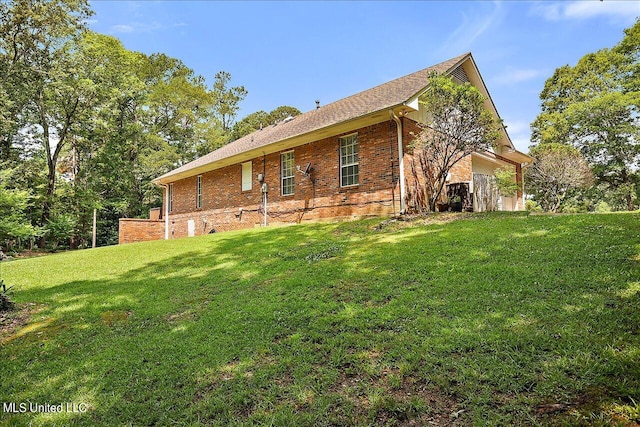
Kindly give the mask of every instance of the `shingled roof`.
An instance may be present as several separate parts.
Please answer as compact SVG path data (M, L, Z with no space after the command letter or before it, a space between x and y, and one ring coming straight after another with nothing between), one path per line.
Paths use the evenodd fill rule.
M243 137L155 179L154 182L165 181L175 175L184 175L185 172L224 160L242 153L345 122L359 118L368 114L386 110L396 106L401 105L414 97L426 88L429 76L432 72L443 73L450 71L472 54L467 53L454 58L350 96L297 116L292 120L272 125Z

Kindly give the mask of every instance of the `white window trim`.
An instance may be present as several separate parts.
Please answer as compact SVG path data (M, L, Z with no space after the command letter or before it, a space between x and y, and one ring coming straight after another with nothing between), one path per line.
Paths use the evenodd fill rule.
M292 153L292 159L295 164L295 157L294 150L290 150L285 152L280 153L281 171L280 176L281 174L280 184L281 182L281 196L291 196L295 194L295 168L293 164L292 166L291 175L284 176L284 169L283 156ZM284 194L284 180L289 178L293 178L293 191L290 193Z
M196 192L196 208L201 210L202 206L202 175L198 175L197 177Z
M241 191L251 191L252 189L252 181L253 183L252 174L252 161L248 161L250 162L245 162L241 164ZM248 178L248 185L249 186L245 187L245 165L249 165Z
M340 172L340 177L339 175L340 183L340 188L346 188L359 186L359 174L360 170L359 165L359 142L357 138L358 134L357 132L339 137L339 144L338 148ZM343 164L342 147L342 140L353 136L357 137L356 138L356 143L358 147L358 161L354 163L347 164ZM353 166L358 164L358 183L346 185L342 185L343 181L343 169L346 167Z

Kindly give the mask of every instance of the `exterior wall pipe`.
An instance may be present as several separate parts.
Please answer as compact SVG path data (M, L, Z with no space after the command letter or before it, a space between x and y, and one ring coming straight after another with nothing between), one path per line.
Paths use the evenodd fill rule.
M406 209L405 207L406 193L405 185L404 166L403 140L402 131L402 123L400 119L395 114L391 109L390 114L396 124L397 129L398 151L399 171L400 205L400 215L404 214Z
M158 184L164 188L165 197L164 210L165 228L164 239L167 240L169 239L169 185L167 184Z

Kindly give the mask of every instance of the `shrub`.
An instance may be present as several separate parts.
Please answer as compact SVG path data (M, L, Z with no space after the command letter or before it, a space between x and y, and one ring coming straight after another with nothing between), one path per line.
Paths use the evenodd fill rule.
M607 202L603 201L601 201L596 205L595 209L595 212L600 213L605 213L612 212L612 210L610 206Z
M69 240L75 230L76 222L72 215L68 214L60 214L49 219L45 228L47 238L51 241L52 247L55 251L60 243L61 243Z
M525 205L525 210L532 212L541 212L542 210L541 206L536 201L532 200L526 200Z
M11 300L9 295L9 291L11 287L7 288L1 280L0 283L0 312L12 310L15 304Z

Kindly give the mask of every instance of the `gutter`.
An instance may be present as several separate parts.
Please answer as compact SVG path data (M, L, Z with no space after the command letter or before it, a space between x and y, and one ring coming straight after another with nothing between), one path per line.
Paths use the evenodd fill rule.
M405 206L405 198L406 190L405 186L404 165L403 140L402 132L403 128L401 120L395 114L392 109L390 111L390 115L396 124L397 130L398 152L399 171L400 205L400 215L405 214L406 207Z

